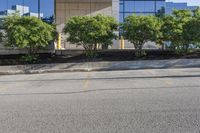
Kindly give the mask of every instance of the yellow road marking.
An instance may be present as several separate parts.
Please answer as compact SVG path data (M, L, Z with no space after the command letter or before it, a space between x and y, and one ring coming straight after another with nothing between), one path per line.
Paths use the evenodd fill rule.
M0 87L0 91L3 91L7 89L5 88Z
M172 81L166 80L165 78L164 82L168 85L172 85Z
M163 80L159 78L154 78L158 81L161 81L165 83L165 84L169 86L172 85L172 81L170 81L166 79ZM148 71L146 72L150 74L154 74L156 73L152 70L148 70L150 71Z
M87 73L87 78L84 82L84 88L88 88L89 87L89 83L90 75L91 74Z

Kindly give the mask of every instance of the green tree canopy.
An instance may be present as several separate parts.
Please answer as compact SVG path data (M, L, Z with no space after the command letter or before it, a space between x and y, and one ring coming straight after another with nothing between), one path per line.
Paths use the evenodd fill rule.
M186 42L187 40L187 44L193 44L193 46L198 45L200 42L200 8L197 8L197 9L193 11L193 15L191 19L183 26L183 37Z
M5 29L7 42L7 46L15 47L20 48L24 48L28 49L30 55L31 54L36 53L38 49L42 48L46 48L49 44L50 41L54 40L54 32L55 34L54 28L50 25L47 24L41 20L35 17L23 16L25 17L20 17L16 15L12 16L10 16L6 18L3 25Z
M94 53L97 47L97 44L107 45L111 45L112 44L112 40L116 38L116 36L114 33L115 30L117 30L118 25L116 21L113 17L100 15L96 15L98 16L77 16L73 17L67 22L65 26L64 31L68 36L67 41L73 44L80 45L82 45L86 51L86 54L89 56L93 56L92 54Z
M153 16L139 16L133 15L126 18L123 26L124 32L124 37L132 43L133 43L134 46L137 52L136 53L137 55L138 53L140 57L142 53L141 53L143 46L146 42L151 41L157 42L157 40L161 35L160 29L161 27L161 23L157 17Z
M200 18L200 7L199 7L193 11L193 17L196 18Z
M200 43L200 19L192 19L185 25L184 26L183 37L185 41L186 39L188 44L192 44L194 45Z
M176 21L174 17L169 15L166 16L162 18L163 23L161 27L161 30L163 37L162 36L163 41L172 41L176 38L172 35L175 34L177 26L176 28Z
M184 40L183 34L184 26L192 17L192 12L188 10L174 10L172 15L168 16L165 16L163 19L163 24L161 28L161 32L163 33L163 40L166 41L170 41L171 43L172 48L180 52L186 50L187 50L188 46L189 45L187 40Z

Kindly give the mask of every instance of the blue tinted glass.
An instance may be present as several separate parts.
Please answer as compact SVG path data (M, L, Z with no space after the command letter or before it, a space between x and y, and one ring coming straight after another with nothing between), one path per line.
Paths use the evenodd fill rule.
M124 21L124 13L120 13L120 17L119 21L122 22Z
M145 2L141 1L135 1L134 4L134 12L145 12Z
M120 4L120 12L123 12L123 4Z
M120 22L123 22L123 18L127 18L126 17L135 13L137 15L155 15L156 11L157 12L163 11L163 7L165 10L166 4L165 6L165 1L163 0L120 0Z
M133 13L125 13L125 18L129 16L133 15Z
M125 8L125 10L124 8L125 12L134 12L134 6L135 2L133 1L126 1L124 2L125 6L124 4Z
M154 1L147 1L145 2L144 3L144 12L155 12L155 6L156 2Z
M155 1L125 1L125 12L155 12Z
M155 15L155 13L129 13L129 15L136 14L138 16L144 16Z

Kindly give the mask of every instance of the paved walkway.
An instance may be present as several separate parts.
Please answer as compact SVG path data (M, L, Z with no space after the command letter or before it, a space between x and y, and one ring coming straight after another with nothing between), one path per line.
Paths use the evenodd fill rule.
M0 75L19 74L32 74L43 73L64 72L91 71L101 71L120 70L126 70L145 69L155 69L174 68L196 68L200 67L200 59L177 59L173 60L153 60L133 61L124 61L104 62L94 62L74 63L68 63L48 64L43 64L25 65L5 66L0 66Z

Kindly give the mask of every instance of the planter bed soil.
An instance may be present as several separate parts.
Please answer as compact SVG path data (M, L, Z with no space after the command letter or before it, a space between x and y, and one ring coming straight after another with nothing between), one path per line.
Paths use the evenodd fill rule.
M164 50L146 50L146 56L139 58L135 57L134 54L135 51L133 50L109 50L105 51L98 51L98 56L94 59L87 59L85 55L86 54L80 54L72 56L66 55L45 54L39 54L39 58L36 64L40 64L57 63L68 63L77 62L96 61L125 61L144 60L154 60L173 59L181 59L200 58L200 51L193 52L189 54L185 55L178 55L173 52L174 51ZM0 55L0 65L17 65L28 64L22 61L21 62L21 57L25 55L19 54L17 55Z

